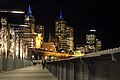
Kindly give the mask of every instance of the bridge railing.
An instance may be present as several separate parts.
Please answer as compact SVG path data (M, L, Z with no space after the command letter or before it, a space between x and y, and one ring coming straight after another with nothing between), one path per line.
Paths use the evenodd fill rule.
M32 61L28 60L26 60L18 58L12 59L14 58L6 58L0 57L0 72L10 71L13 70L23 68L28 66L32 66L33 65Z
M76 57L70 58L66 60L55 61L49 62L46 63L46 68L59 80L120 80L120 52L117 48L116 50L114 49L115 50L104 51L100 51L102 52L98 54L98 52L90 55L91 54L86 55L82 57ZM109 52L111 53L108 53ZM91 56L92 55L94 56Z

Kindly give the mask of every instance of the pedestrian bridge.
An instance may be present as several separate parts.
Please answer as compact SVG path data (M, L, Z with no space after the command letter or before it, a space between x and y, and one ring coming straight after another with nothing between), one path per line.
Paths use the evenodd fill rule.
M46 62L45 67L46 65L46 69L42 69L41 65L39 65L33 66L32 62L28 60L22 60L18 59L14 61L10 59L5 60L5 62L4 63L1 59L0 62L0 70L0 80L35 80L120 80L120 48L113 48L115 49L110 49L97 52L90 53L83 56L72 57L64 60L60 60L54 61Z
M4 72L0 73L0 80L56 80L56 78L47 70L42 68L42 65L38 64L38 65L27 67L19 69L13 70L14 71Z
M110 49L97 52L90 53L83 56L73 57L70 58L65 60L53 61L46 63L46 68L56 77L57 77L58 80L120 80L120 48L113 48L115 49Z

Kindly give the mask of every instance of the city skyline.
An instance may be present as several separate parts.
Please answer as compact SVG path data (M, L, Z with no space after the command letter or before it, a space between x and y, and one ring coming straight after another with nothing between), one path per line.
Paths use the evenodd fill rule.
M119 30L118 28L119 22L120 21L116 22L111 19L118 19L114 16L113 11L110 6L112 6L106 1L105 3L105 1L98 3L100 2L86 2L89 0L84 1L80 1L72 2L73 1L66 2L69 0L67 0L64 2L59 0L57 3L57 0L50 1L50 0L41 1L41 2L37 0L35 1L28 0L30 1L28 2L24 0L20 1L11 0L13 1L1 0L0 2L1 4L0 9L6 8L15 9L20 9L26 11L27 11L28 8L27 8L29 4L31 5L33 14L34 15L36 20L36 24L40 24L45 25L45 28L49 28L45 31L54 31L55 21L56 20L59 18L60 13L60 6L62 6L63 12L63 17L64 19L68 24L69 25L74 28L75 36L75 44L84 44L85 42L85 36L87 32L91 29L96 29L99 39L101 39L103 47L103 49L111 48L115 47L119 47ZM24 15L20 15L16 17L15 15L12 15L13 18L23 17L19 20L22 20L24 19ZM12 22L14 22L15 19L14 18ZM7 3L12 2L9 4ZM21 22L23 21L19 21ZM115 26L117 27L114 27Z

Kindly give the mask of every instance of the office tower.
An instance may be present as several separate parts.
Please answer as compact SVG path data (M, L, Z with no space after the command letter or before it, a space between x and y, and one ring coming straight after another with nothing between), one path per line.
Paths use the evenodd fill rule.
M60 9L60 17L57 21L56 19L55 26L55 36L56 36L58 40L57 41L57 50L60 52L70 52L68 51L73 50L74 45L73 38L73 28L68 26L65 20L63 19L62 14L62 9Z
M28 10L25 16L25 19L24 20L26 25L28 25L28 27L25 27L23 28L24 34L23 38L24 36L29 42L29 47L31 48L35 48L35 42L36 38L35 29L35 19L32 13L31 6L29 4L28 9Z
M66 31L67 33L66 32L67 36L67 43L68 51L72 51L74 48L74 40L73 42L74 38L74 29L73 28L68 26Z
M95 51L95 47L96 35L96 30L90 30L90 31L86 36L86 41L88 48L88 52L94 52Z
M87 49L88 51L86 52L93 52L101 50L101 41L100 41L97 39L96 30L90 30L90 31L86 36Z
M32 14L31 6L29 5L27 14L25 15L25 19L24 20L26 25L29 25L29 28L31 28L33 33L34 30L35 32L35 19L33 15Z
M34 31L35 21L34 16L32 14L31 8L29 5L28 10L28 11L26 15L25 16L25 20L24 18L25 24L26 25L22 25L14 24L9 25L10 29L10 34L11 32L11 31L15 33L16 37L15 41L16 39L16 51L18 52L16 52L18 55L18 57L23 58L23 57L26 58L30 58L31 52L28 51L32 50L29 48L35 48L36 47L35 44L36 36L37 36ZM23 55L24 56L21 55L22 53Z

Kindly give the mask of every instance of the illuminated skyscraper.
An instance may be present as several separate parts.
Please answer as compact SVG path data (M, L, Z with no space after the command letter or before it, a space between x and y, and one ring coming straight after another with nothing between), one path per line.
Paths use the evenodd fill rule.
M56 19L55 26L55 35L56 35L58 40L57 45L57 49L59 52L64 51L62 52L67 52L71 50L73 50L74 45L73 38L73 28L68 26L65 20L63 19L62 14L62 9L60 9L60 17L57 21Z
M96 34L96 30L90 30L90 31L86 36L86 41L88 48L88 52L94 52L95 50L95 46L96 36L95 32Z
M25 20L24 18L25 24L29 25L29 29L30 27L34 32L35 30L35 19L33 15L32 14L31 6L29 6L28 9L28 11L26 15L25 16Z
M74 29L73 28L68 26L66 31L67 41L67 45L68 49L67 50L69 51L74 49Z
M100 42L97 38L96 40L97 35L96 34L96 30L90 30L90 31L86 36L87 49L88 51L86 52L93 52L101 50L101 40Z
M27 38L25 38L29 40L30 45L29 45L31 48L35 48L35 41L36 41L36 38L35 38L35 18L34 18L34 15L32 14L31 6L30 5L28 6L28 10L25 16L25 18L24 21L26 25L28 25L28 28L23 29L26 33L24 33L24 36L27 36ZM26 33L28 33L26 34ZM34 37L33 37L34 36Z
M86 43L91 45L95 44L96 34L95 36L96 30L90 30L90 31L86 36Z

